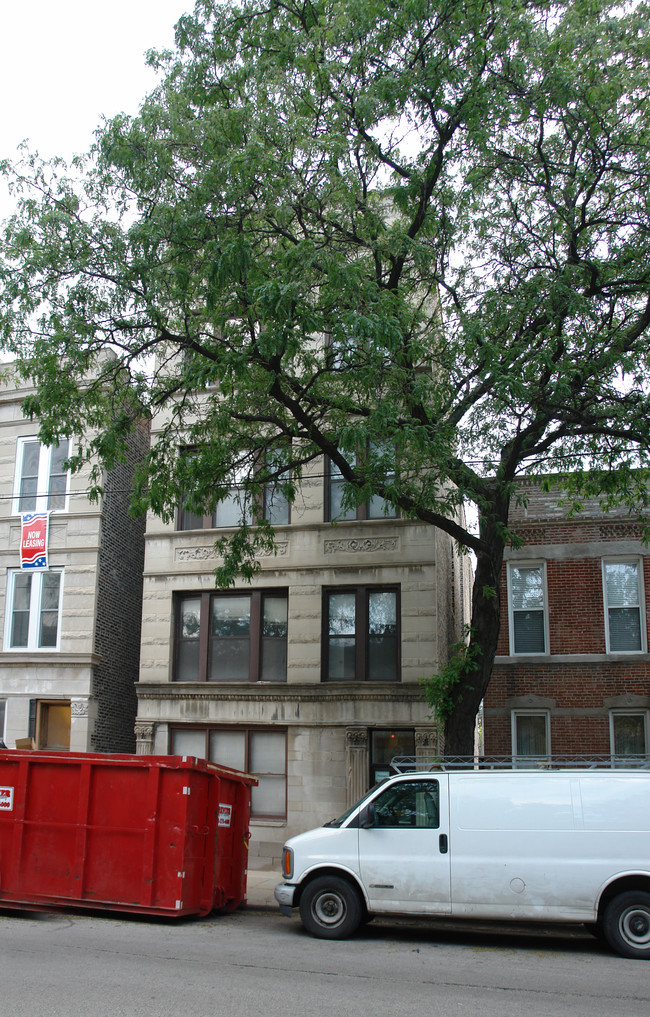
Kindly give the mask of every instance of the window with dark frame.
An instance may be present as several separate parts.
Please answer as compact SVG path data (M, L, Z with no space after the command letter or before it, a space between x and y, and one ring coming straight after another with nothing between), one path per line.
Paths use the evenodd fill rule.
M177 529L181 531L199 529L236 528L244 523L250 525L253 521L253 507L247 497L245 479L242 474L229 490L225 498L220 501L212 514L200 515L187 509L181 499L177 520ZM288 524L290 520L290 504L282 489L281 483L274 481L264 485L259 506L263 519L274 526Z
M170 736L170 750L173 754L194 756L252 774L258 778L259 785L251 790L251 818L276 820L286 818L287 746L287 734L285 729L267 728L221 727L201 728L183 727L171 727Z
M248 593L231 592L177 595L175 605L175 656L173 677L175 681L252 682L259 681L286 682L288 615L287 590L265 590Z
M324 681L399 681L399 592L397 588L360 586L336 588L324 591L323 616L323 646L324 656L322 673Z
M370 787L394 774L390 765L392 759L397 756L415 756L415 729L375 729L370 732Z

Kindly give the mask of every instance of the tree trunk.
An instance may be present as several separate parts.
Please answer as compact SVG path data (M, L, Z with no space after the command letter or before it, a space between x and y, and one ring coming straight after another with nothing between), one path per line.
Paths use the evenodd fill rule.
M471 630L468 648L468 661L473 662L452 691L453 708L446 721L444 735L444 751L446 756L470 756L474 754L475 729L476 716L490 681L500 629L500 598L501 576L505 544L502 534L507 520L507 504L504 511L499 512L500 518L480 519L480 535L485 551L478 554L472 596Z

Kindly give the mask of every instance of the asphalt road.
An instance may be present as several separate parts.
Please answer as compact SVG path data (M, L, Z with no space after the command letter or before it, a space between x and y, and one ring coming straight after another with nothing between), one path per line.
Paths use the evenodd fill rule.
M618 958L585 932L558 927L512 927L404 920L372 922L356 938L336 943L308 938L297 919L289 920L274 912L244 911L203 920L176 922L76 914L0 913L0 1017L185 1017L289 1017L321 1017L331 1013L337 1017L420 1017L463 1017L647 1017L650 1012L650 963Z

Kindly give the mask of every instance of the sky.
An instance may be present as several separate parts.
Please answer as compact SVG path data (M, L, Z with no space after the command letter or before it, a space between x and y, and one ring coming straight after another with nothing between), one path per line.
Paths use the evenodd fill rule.
M193 8L193 0L111 0L107 3L97 3L92 0L29 0L21 5L14 0L0 0L0 159L15 159L17 146L25 139L43 157L61 156L67 159L88 149L101 119L121 112L136 113L142 99L156 84L156 75L145 63L146 49L172 47L174 39L173 26L181 15ZM10 214L13 205L4 184L0 182L0 221Z

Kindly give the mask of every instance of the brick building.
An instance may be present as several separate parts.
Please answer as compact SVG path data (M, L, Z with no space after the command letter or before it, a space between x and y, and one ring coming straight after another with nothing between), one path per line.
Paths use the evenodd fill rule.
M511 509L510 524L525 540L523 547L507 551L501 595L502 626L493 675L484 703L484 750L486 755L536 756L581 754L630 758L650 752L650 666L647 609L650 591L650 549L642 543L642 527L621 508L604 514L596 500L586 502L583 511L571 519L557 492L544 493L539 484L529 480L523 483L526 503Z
M30 739L37 748L73 749L80 751L133 751L140 630L144 521L131 518L128 511L134 466L149 445L148 428L140 427L133 438L128 460L105 476L105 494L99 503L90 503L86 495L87 474L69 475L63 465L69 453L68 441L50 449L38 443L38 424L22 416L22 401L32 389L15 384L10 368L5 368L5 381L0 390L0 612L2 647L0 654L0 736L11 749L19 739ZM48 568L29 571L20 568L21 512L49 512Z

